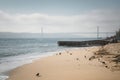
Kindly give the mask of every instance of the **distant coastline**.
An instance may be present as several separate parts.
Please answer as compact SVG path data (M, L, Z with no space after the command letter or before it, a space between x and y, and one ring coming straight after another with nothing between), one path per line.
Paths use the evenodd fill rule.
M74 32L72 33L73 32L69 33L45 33L41 35L41 33L29 33L25 32L24 34L24 32L22 33L8 32L0 32L0 38L90 38L97 39L96 34L95 32L82 33L78 32ZM103 38L103 40L106 36L105 31L104 33L105 35L100 37L101 38ZM87 36L87 34L91 35L89 34L93 35L94 33L94 36L89 37L91 36ZM112 35L114 34L113 32Z

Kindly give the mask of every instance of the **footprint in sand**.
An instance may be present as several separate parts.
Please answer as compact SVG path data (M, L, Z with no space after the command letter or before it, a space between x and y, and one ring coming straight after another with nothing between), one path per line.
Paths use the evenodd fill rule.
M61 53L58 54L61 55Z
M72 55L72 53L69 54Z
M79 58L76 58L76 60L79 60Z

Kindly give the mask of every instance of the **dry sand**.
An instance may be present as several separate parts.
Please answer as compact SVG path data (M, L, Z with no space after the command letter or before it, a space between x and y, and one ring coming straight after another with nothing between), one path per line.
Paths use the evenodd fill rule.
M94 53L98 53L101 48L101 47L90 47L88 48L74 49L61 52L62 53L56 53L55 55L40 59L33 62L34 63L24 65L13 70L9 73L9 77L10 76L8 80L120 80L120 71L119 69L114 71L110 67L112 66L107 67L106 68L106 64L108 66L110 61L113 61L107 58L109 57L100 57L100 55ZM115 46L115 50L120 49L120 43L117 44L104 46L103 48L109 52L110 52L109 48L110 47L112 47L111 49L113 53L114 48L113 46L119 45L116 48ZM112 62L110 64L111 65L116 65L116 63ZM40 75L38 76L35 75L38 73L40 73ZM105 62L105 64L101 61L107 62L107 64ZM120 67L119 65L120 63L117 63L118 66ZM112 56L110 55L104 55L107 56Z

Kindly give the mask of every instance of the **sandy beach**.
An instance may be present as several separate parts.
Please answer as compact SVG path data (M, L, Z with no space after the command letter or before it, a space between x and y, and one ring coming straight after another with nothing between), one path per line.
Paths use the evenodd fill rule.
M110 44L103 46L91 47L75 49L65 50L62 52L57 53L52 56L51 56L37 60L32 63L24 65L13 70L9 72L9 78L6 80L120 80L120 43L116 43L114 44ZM35 75L38 73L39 73L39 75Z

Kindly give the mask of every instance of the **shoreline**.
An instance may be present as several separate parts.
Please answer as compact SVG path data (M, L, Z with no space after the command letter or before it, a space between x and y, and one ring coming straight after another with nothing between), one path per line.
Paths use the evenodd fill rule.
M11 71L17 68L19 68L19 67L29 64L33 63L35 61L39 59L41 59L46 57L52 56L53 54L55 54L56 52L61 52L62 50L53 51L53 52L44 52L44 53L42 53L41 55L35 55L31 57L31 56L29 56L30 58L28 58L24 61L22 60L19 61L18 59L17 62L15 61L15 62L9 62L16 65L10 66L9 65L11 65L11 64L7 64L8 65L9 69L8 68L4 70L1 71L1 73L0 73L0 80L5 80L9 78L9 74ZM15 60L17 58L19 59L20 57L26 57L27 55L14 56L15 57ZM9 59L13 60L13 57L9 57ZM5 65L5 69L7 66ZM4 65L1 65L4 66ZM18 63L16 64L16 63ZM4 69L4 67L3 68ZM45 54L44 54L45 53ZM7 61L6 61L7 62ZM3 63L2 64L3 64ZM2 68L1 69L2 69Z
M57 53L52 56L50 56L36 60L29 64L26 64L11 71L10 71L9 75L10 77L6 80L34 80L38 79L45 80L78 80L97 80L95 79L100 80L118 80L120 79L119 74L120 76L120 71L111 71L110 69L106 68L104 64L99 61L98 55L97 55L91 60L89 60L91 57L95 55L94 53L98 51L101 47L102 46L98 46L96 47L81 48L77 49L71 49L60 52ZM39 76L36 76L37 73L39 73ZM101 57L99 58L102 60L103 60ZM105 58L104 60L107 59L109 58ZM118 43L119 44L120 46L120 43Z

